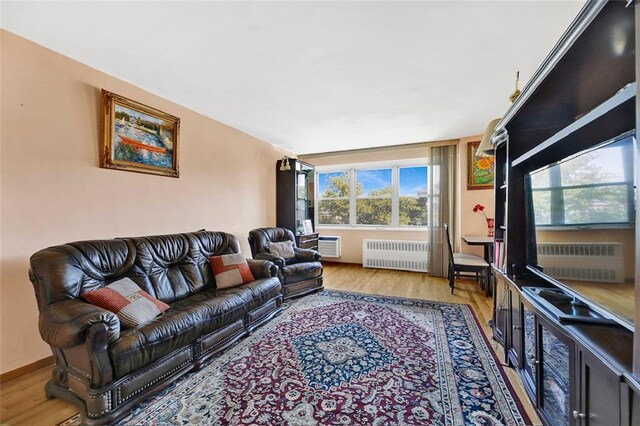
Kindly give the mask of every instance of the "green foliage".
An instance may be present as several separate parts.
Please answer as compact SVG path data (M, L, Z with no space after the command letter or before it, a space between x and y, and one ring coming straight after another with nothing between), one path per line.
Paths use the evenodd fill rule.
M328 199L324 200L319 200L318 219L320 224L338 224L342 225L349 224L349 199Z
M401 197L399 200L399 224L402 226L427 226L428 200L426 192L419 192L417 197Z
M356 200L356 223L363 225L390 225L392 218L392 207L390 198L363 198Z

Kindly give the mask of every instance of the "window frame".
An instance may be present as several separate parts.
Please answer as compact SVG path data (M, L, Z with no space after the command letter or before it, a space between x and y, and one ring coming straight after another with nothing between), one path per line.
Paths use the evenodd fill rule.
M400 168L423 167L427 168L427 183L431 177L430 168L427 158L419 158L415 159L382 162L356 163L327 166L315 166L315 182L320 182L320 174L337 173L347 173L350 183L349 210L349 224L323 224L319 222L319 205L322 200L346 199L346 197L332 198L321 198L319 184L314 187L314 221L317 229L364 230L420 231L428 231L429 225L399 225L400 211L400 198L412 198L412 196L400 196L399 179ZM391 177L392 193L391 197L373 197L356 195L357 171L376 170L391 169ZM391 224L387 225L365 224L357 224L356 200L361 199L387 199L391 198ZM430 185L427 185L427 198L431 200Z

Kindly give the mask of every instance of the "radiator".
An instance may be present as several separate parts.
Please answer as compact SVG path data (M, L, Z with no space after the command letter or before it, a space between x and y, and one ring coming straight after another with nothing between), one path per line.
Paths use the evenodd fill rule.
M336 236L320 236L318 239L318 252L324 257L333 258L337 258L341 256L341 238Z
M378 240L366 239L363 242L363 267L416 271L419 272L427 272L427 259L429 243L424 241Z
M606 282L619 283L624 282L624 266L623 245L619 243L539 243L537 247L538 263L542 266L545 273L553 277L578 281Z

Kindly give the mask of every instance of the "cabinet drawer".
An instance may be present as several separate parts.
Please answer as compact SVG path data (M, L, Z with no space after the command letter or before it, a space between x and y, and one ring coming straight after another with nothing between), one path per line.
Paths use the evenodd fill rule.
M315 234L311 234L303 235L298 236L298 247L304 249L310 249L317 250L318 246L318 235L316 232Z

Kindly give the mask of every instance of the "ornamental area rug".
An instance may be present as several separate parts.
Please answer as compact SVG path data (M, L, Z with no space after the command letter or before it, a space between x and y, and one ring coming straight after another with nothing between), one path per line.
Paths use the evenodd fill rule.
M476 317L468 305L443 303L331 291L327 291L288 302L283 313L213 360L204 369L185 376L148 401L137 406L121 424L132 425L206 424L217 425L292 425L522 425L530 423L519 401L504 377L502 369L479 326Z

